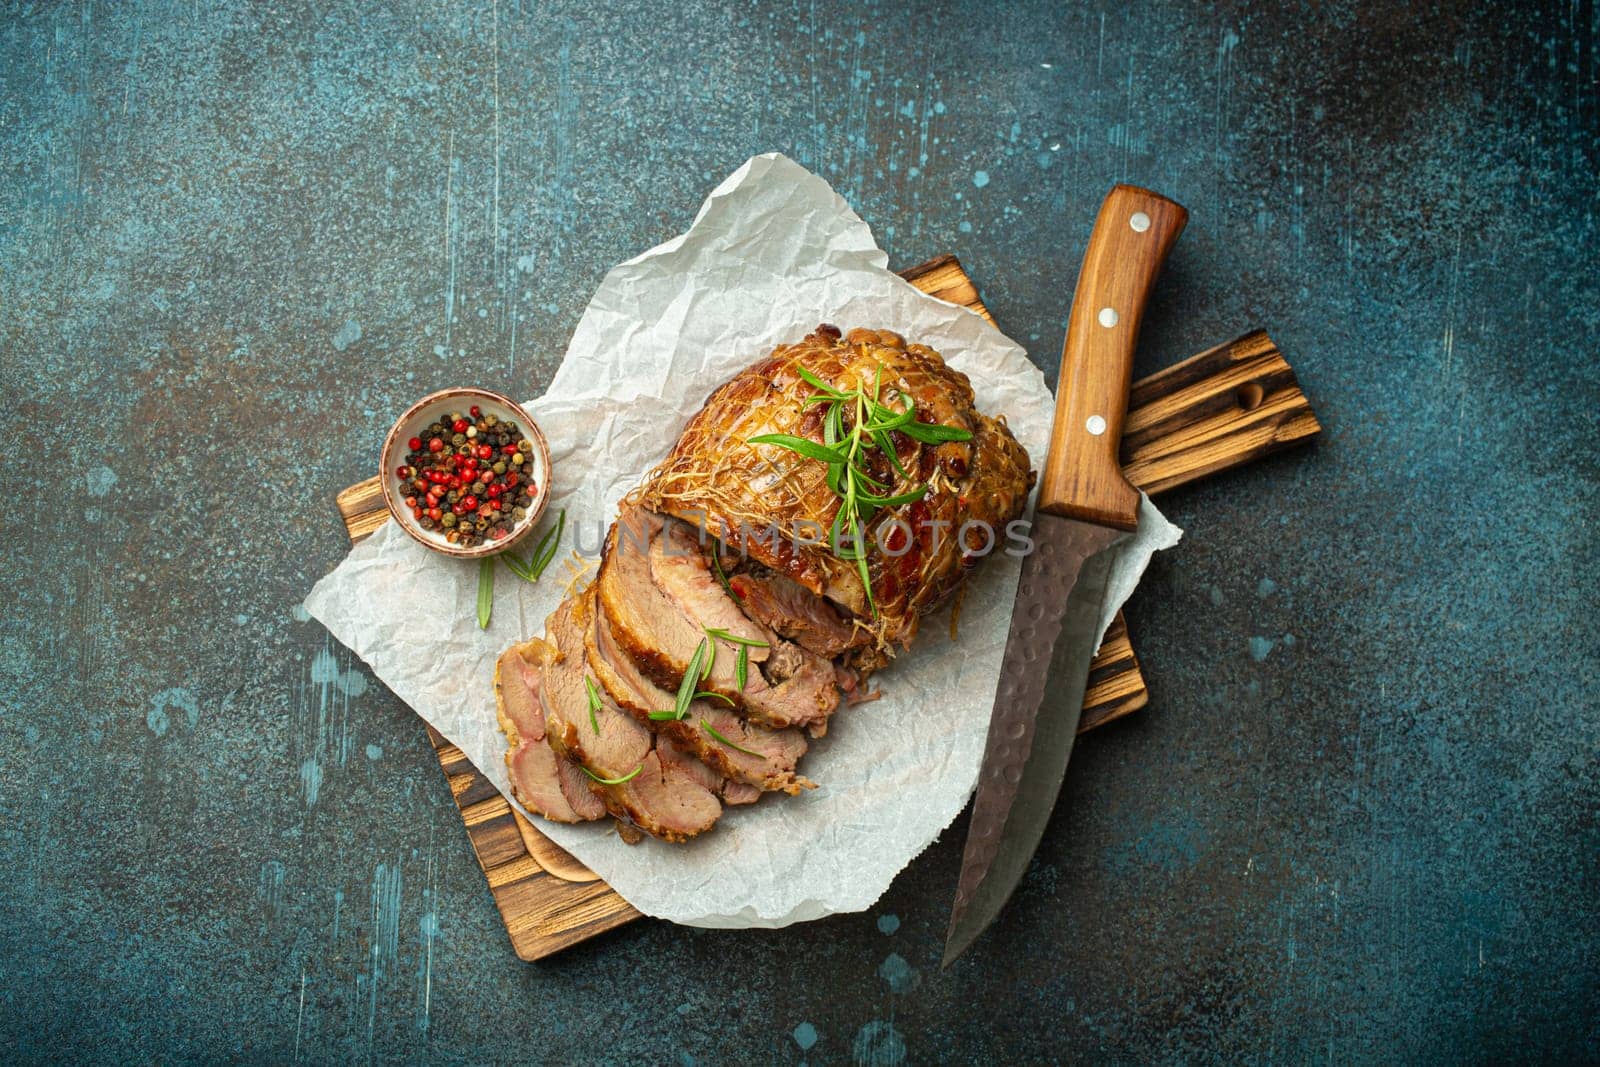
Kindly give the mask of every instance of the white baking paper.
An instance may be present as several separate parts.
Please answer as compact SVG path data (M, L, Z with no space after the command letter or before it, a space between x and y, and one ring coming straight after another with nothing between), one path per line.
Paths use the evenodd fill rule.
M587 307L548 393L528 406L549 439L555 475L549 517L564 507L570 520L562 554L574 545L592 559L618 500L659 459L713 388L781 342L795 341L822 322L891 329L933 347L971 378L981 411L1004 415L1036 466L1042 465L1053 409L1052 393L1022 349L970 311L924 295L891 272L868 227L824 181L780 154L750 159L710 194L688 232L611 270ZM960 640L951 642L946 613L925 620L916 647L874 678L883 699L840 710L800 766L820 787L799 797L769 795L754 806L730 809L713 831L685 845L623 843L608 823L573 826L534 822L645 914L706 927L774 927L870 907L904 866L930 844L963 808L975 785L1021 561L999 553L976 569L960 617ZM477 564L453 561L423 549L391 522L355 549L308 596L305 607L509 796L510 789L492 697L493 662L508 644L542 632L542 621L562 597L567 574L558 562L536 587L499 571L490 629L476 626ZM1181 534L1145 500L1136 537L1116 564L1113 605L1126 600L1154 551L1173 545Z

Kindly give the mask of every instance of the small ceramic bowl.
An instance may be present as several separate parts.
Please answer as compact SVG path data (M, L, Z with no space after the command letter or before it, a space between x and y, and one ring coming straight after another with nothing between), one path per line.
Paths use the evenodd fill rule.
M438 391L419 400L398 419L384 440L380 477L389 513L411 537L432 550L458 559L474 559L494 555L514 546L537 526L549 499L550 456L546 439L537 424L520 405L500 394L477 388L455 388ZM484 541L467 549L450 543L443 536L422 528L404 501L405 492L394 472L406 462L409 438L422 436L426 428L445 414L468 411L473 405L501 420L514 423L535 445L526 474L537 488L527 515L503 539Z

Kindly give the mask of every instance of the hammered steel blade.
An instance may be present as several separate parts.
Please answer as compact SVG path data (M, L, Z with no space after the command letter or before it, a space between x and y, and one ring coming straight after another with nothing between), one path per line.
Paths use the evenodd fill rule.
M1129 535L1122 531L1038 512L1032 530L1036 550L1024 560L964 853L943 964L956 959L998 914L1031 861L1055 803L1074 741L1115 553L1109 550Z

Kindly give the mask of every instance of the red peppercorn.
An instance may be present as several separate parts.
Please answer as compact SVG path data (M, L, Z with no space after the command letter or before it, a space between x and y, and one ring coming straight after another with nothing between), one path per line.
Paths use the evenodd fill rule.
M430 519L437 521L443 516L440 508L436 507L432 507L428 509L427 514Z
M477 458L481 460L488 460L494 455L492 446L485 444L477 447L476 452Z
M504 480L506 486L513 487L517 485L520 477L514 472L511 472L506 474Z
M418 451L421 447L421 440L417 437L411 437L408 442L408 446L411 451Z
M452 425L452 430L456 433L464 433L470 424L464 419L456 419Z
M481 410L479 406L474 405L469 408L469 413L474 420L481 416Z
M490 484L487 489L487 496L491 499L497 499L502 495L503 491L502 487L497 484Z
M469 495L462 498L459 502L464 510L468 511L477 510L479 503L475 496Z
M485 503L478 508L477 512L480 517L487 519L492 511L494 510L491 504Z
M414 495L410 495L405 498L405 505L409 508L415 509L418 505L418 498Z
M443 440L438 437L434 437L429 442L428 448L430 452L437 453L441 451L444 447Z
M423 509L420 506L413 509L413 514L416 519L420 521L424 515Z
M508 456L516 454L518 451L517 445L513 444L509 444L503 447L502 452Z
M460 489L463 483L463 478L459 475L451 475L448 479L447 483L450 489Z

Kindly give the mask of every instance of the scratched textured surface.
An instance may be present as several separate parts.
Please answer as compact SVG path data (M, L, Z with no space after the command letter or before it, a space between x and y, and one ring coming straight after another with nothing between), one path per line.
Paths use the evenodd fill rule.
M0 1042L11 1060L437 1061L858 1062L1228 1059L1332 1061L1600 1059L1600 804L1596 533L1600 336L1596 9L1591 0L1543 4L1075 6L750 4L605 10L591 4L17 4L0 7L0 316L5 432L0 705L6 918L0 929ZM752 153L775 148L827 174L872 224L897 265L958 251L1003 325L1053 370L1078 256L1101 193L1116 179L1150 183L1193 210L1147 327L1139 373L1261 324L1284 346L1329 430L1320 446L1182 493L1168 505L1190 539L1160 561L1128 612L1155 698L1149 712L1084 742L1044 849L1002 924L947 975L935 968L964 823L911 868L872 912L784 932L716 933L642 923L534 967L515 961L419 724L295 606L347 547L329 496L370 473L386 421L422 391L462 382L536 393L605 268L682 229L708 187Z

